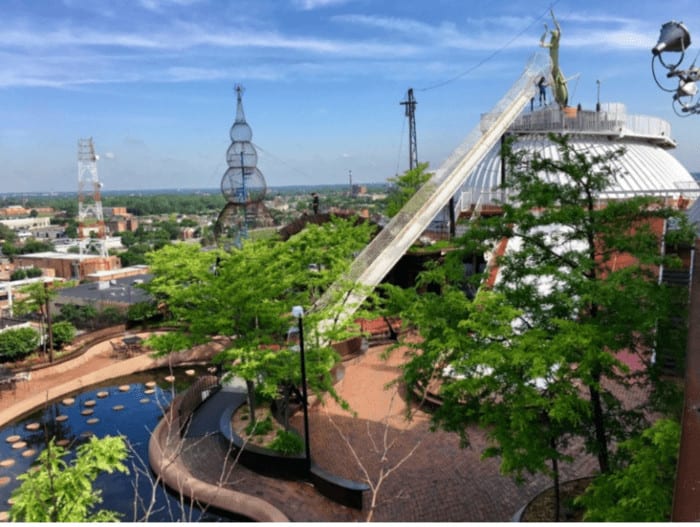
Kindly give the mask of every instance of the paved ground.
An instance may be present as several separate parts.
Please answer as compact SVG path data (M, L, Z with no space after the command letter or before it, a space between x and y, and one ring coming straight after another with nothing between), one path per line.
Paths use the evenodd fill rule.
M405 402L395 388L385 389L386 385L397 378L403 356L396 352L387 362L380 357L386 347L377 347L345 364L344 376L336 388L356 413L355 418L328 399L325 405L315 404L310 414L311 453L315 462L324 469L341 476L360 481L370 480L373 491L366 493L364 511L358 511L338 505L320 495L307 483L282 481L257 475L241 466L235 466L227 478L222 478L222 459L226 459L226 448L214 437L187 440L183 456L186 465L195 476L211 483L217 483L264 499L282 511L293 521L356 521L366 519L371 510L374 521L449 521L453 522L490 521L507 521L536 494L550 485L548 479L538 475L518 487L511 478L499 475L497 460L480 460L481 451L486 439L478 429L471 432L471 448L461 449L456 434L429 431L428 415L419 413L410 424L403 417ZM577 462L563 469L565 479L589 475L597 465L589 456L578 456ZM295 427L302 429L301 416L296 416Z
M506 521L535 495L551 484L544 476L533 477L518 487L511 478L499 475L497 460L480 460L485 440L483 433L477 430L471 432L471 448L459 448L457 435L443 432L429 432L428 415L419 413L411 423L403 419L404 401L395 387L387 389L386 385L398 377L402 354L396 351L388 361L380 357L386 347L374 347L362 356L345 362L343 379L336 385L338 391L356 413L354 417L332 400L314 404L310 412L311 450L314 461L327 471L352 479L370 482L373 491L366 493L364 511L358 511L341 506L323 497L310 484L276 480L255 474L241 466L235 466L224 479L223 486L262 498L281 510L293 521L354 521L366 519L369 513L375 521ZM107 347L99 347L85 354L84 359L53 372L44 371L18 387L16 393L3 393L0 399L0 424L7 422L31 401L35 403L62 389L78 385L103 373L132 368L145 368L147 360L142 357L120 361L110 358ZM195 477L213 483L221 482L223 472L231 463L226 449L214 435L201 438L187 439L183 449L183 460ZM577 455L577 462L563 468L563 480L592 474L597 464L588 456ZM296 416L296 427L302 429L300 416Z

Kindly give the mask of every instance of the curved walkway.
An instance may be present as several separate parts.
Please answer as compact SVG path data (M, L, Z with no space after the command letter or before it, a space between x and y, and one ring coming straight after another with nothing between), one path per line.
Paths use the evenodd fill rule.
M207 488L219 495L224 488L239 497L239 504L255 502L281 512L267 518L272 521L281 521L285 516L292 521L356 521L366 519L369 513L375 521L483 521L506 521L535 495L551 484L543 475L529 478L521 485L516 485L510 477L499 475L498 459L481 460L481 452L487 441L482 431L470 430L471 447L460 449L458 437L452 433L429 431L429 415L418 412L410 423L404 419L404 401L396 386L386 389L387 384L396 379L405 358L399 349L387 361L380 358L387 346L369 348L367 353L344 364L344 377L335 387L356 413L354 417L332 400L316 401L310 412L311 453L316 464L333 474L359 481L369 481L374 490L366 493L363 511L346 508L322 496L308 483L278 480L258 475L235 463L230 450L216 434L198 438L185 438L178 447L178 477L183 478L176 486ZM124 360L112 359L108 340L92 348L78 359L38 372L26 383L19 384L16 393L3 392L0 401L0 424L6 424L47 400L107 379L181 360L204 360L224 346L217 344L157 361L145 354ZM582 454L579 446L571 446L576 462L562 467L563 480L590 475L596 468L595 460ZM301 430L301 416L297 415L293 424Z

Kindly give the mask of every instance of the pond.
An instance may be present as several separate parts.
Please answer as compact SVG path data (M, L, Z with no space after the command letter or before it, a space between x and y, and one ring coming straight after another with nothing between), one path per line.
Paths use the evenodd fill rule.
M48 403L42 408L0 429L0 510L9 510L8 500L12 492L21 483L15 478L29 469L51 437L74 453L76 447L88 440L90 436L122 435L128 439L130 455L126 463L131 474L101 474L94 485L102 490L103 508L120 512L122 521L141 521L162 522L185 521L242 521L239 517L222 511L204 510L189 506L187 497L180 501L180 497L153 483L153 476L148 465L148 444L151 433L175 394L185 389L200 375L205 373L204 368L189 367L183 368L153 370L115 379ZM147 510L153 493L156 503Z

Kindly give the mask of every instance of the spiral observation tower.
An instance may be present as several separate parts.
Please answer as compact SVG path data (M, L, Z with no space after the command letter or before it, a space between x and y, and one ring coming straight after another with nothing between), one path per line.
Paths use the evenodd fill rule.
M217 239L227 231L234 235L239 246L242 239L247 238L249 226L255 225L256 219L264 215L264 208L263 201L265 197L267 188L264 176L257 167L258 158L256 149L252 142L252 130L245 118L242 101L243 87L239 85L235 87L237 95L237 106L235 120L230 130L231 143L227 151L226 157L228 168L222 177L221 184L221 191L227 202L216 221L215 232Z

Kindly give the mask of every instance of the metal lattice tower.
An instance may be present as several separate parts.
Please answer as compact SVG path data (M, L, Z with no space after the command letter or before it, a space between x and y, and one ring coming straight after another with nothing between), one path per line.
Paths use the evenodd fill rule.
M417 103L414 98L413 89L409 87L407 94L407 100L401 102L400 104L405 106L405 114L408 118L409 122L409 169L411 170L418 166L417 149L416 127L415 118L415 108Z
M237 223L239 236L243 238L247 238L248 224L261 214L262 202L266 193L266 182L261 172L257 167L257 152L252 142L252 129L247 123L243 109L242 99L243 87L238 84L235 89L237 94L237 107L235 120L230 130L231 143L227 152L227 163L229 167L223 176L221 182L221 190L227 202L217 221L216 232L222 232L226 223Z
M79 247L81 256L88 245L93 245L101 257L107 257L105 238L105 229L100 192L101 186L97 171L97 156L94 149L92 138L78 140L78 199L79 203L78 216L78 235L80 239ZM97 238L93 241L85 242L87 233L94 233Z

